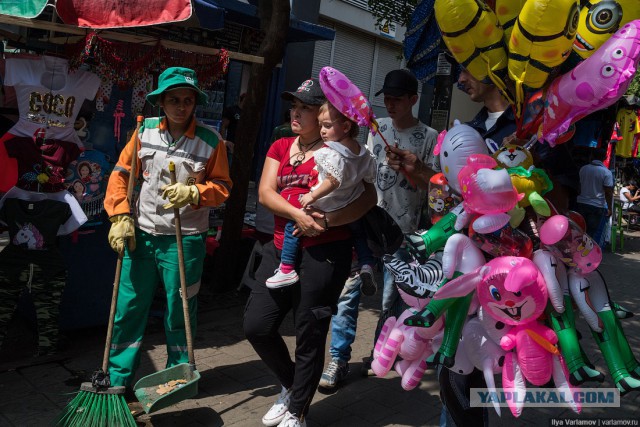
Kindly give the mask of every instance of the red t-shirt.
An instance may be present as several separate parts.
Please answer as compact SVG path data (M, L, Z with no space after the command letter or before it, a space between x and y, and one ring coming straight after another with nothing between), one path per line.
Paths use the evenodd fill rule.
M311 178L310 174L315 166L315 162L314 158L309 159L296 167L290 164L290 149L296 137L280 138L272 144L266 156L280 162L277 177L277 183L280 195L288 201L292 205L299 208L301 207L299 199L303 195L309 192L310 187L309 182ZM332 227L327 231L322 233L316 237L303 237L301 240L301 246L306 247L339 240L344 240L350 237L348 229L345 225L340 227ZM274 244L278 249L282 249L285 225L289 220L274 214Z
M6 151L10 157L17 159L18 171L18 178L17 187L28 191L38 191L48 193L58 192L66 189L65 182L68 165L80 156L81 150L75 143L62 140L45 140L42 146L38 147L31 138L21 137L16 137L4 141ZM46 176L42 181L38 181L38 176L42 174Z

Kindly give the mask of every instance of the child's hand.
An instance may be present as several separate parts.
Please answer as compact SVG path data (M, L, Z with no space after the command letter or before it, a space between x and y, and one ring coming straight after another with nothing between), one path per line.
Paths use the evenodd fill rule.
M306 194L301 197L300 202L302 207L305 208L315 201L315 200L311 192Z

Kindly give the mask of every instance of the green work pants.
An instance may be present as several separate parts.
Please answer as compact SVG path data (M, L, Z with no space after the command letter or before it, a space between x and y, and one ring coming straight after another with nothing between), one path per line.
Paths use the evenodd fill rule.
M164 322L168 357L166 367L188 362L184 318L181 299L178 255L175 235L154 236L136 229L136 249L130 253L126 249L123 264L109 360L109 370L112 386L131 386L140 358L140 351L149 312L158 283L164 284L167 300ZM188 302L191 323L192 335L195 336L197 317L197 294L199 290L205 252L205 234L183 236L183 252L185 264Z

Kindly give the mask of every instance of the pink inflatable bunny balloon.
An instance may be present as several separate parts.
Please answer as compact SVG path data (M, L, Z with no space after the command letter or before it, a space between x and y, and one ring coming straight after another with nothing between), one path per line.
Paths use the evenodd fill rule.
M556 347L557 337L553 330L536 321L546 307L548 296L547 287L542 274L533 262L527 258L506 256L495 258L473 272L461 276L447 283L435 293L434 299L464 296L475 289L484 312L497 320L513 327L500 339L500 346L507 352L502 372L503 387L507 391L526 392L526 381L538 386L544 385L553 377L556 387L572 396L566 373L566 368ZM508 404L513 415L517 417L522 413L522 402L508 400ZM580 412L580 406L574 402L568 402L575 411Z

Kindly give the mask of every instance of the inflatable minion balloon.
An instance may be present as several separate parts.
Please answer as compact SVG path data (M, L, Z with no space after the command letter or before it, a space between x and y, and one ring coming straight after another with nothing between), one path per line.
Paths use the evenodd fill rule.
M498 85L504 87L502 80L506 75L507 57L503 36L503 32L495 14L483 0L436 0L434 6L436 19L445 43L457 62L465 68L478 80L488 82L489 80Z
M527 0L495 0L495 11L497 18L503 29L505 42L508 43L514 24L526 1Z
M523 103L525 98L525 88L541 88L546 82L553 69L563 63L569 55L576 34L579 15L579 6L577 0L528 0L518 16L509 40L509 53L508 70L510 78L514 81L516 88L517 115L520 116L520 107Z
M640 19L640 0L590 0L580 11L576 37L573 46L573 50L581 59L585 59L592 55L605 41L621 27L633 20Z

